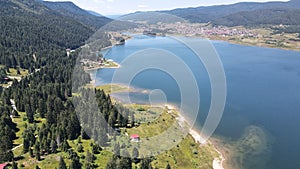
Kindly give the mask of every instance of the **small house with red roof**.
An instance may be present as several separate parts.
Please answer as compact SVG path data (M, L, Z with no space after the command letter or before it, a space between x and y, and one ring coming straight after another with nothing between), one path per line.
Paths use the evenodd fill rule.
M130 140L134 142L139 142L140 140L140 136L137 134L133 134L130 136Z

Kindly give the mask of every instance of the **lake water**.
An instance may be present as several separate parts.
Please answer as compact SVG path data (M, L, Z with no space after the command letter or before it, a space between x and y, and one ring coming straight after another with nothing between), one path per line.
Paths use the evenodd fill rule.
M230 162L232 167L243 168L276 168L280 169L295 168L300 168L300 73L300 53L292 51L237 45L219 41L212 41L223 63L227 81L227 98L225 110L220 124L215 133L215 137L222 139L226 142L225 146L231 149L232 153ZM194 53L180 43L173 39L168 37L150 37L137 35L123 46L116 46L105 52L105 57L120 63L131 54L144 49L153 48L161 49L172 52L178 56L190 67L196 78L201 96L201 100L199 114L194 127L200 129L206 117L210 104L211 92L209 79L204 67L194 54ZM131 85L137 88L150 90L157 89L161 89L166 95L169 103L180 104L180 93L179 88L175 80L170 75L154 69L150 69L140 73L131 81ZM115 69L102 69L97 71L96 78L96 84L99 85L111 82ZM143 103L147 103L148 99L148 94L138 92L134 92L129 94L132 102ZM122 99L124 94L120 93L113 96ZM131 63L133 67L139 63ZM165 56L161 56L162 61Z

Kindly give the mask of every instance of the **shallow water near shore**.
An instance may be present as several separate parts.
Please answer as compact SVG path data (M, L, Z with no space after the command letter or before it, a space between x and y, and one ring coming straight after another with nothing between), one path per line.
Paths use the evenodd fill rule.
M225 110L220 124L215 133L215 138L220 139L219 144L223 146L225 153L227 166L250 169L271 168L285 169L286 168L296 168L300 166L300 163L298 159L300 151L300 136L298 131L300 124L300 52L289 51L283 50L237 45L219 41L212 41L223 63L227 80L227 88L228 92ZM195 55L180 43L171 38L165 37L150 37L139 35L129 41L123 46L116 46L111 49L106 51L105 57L113 60L119 63L131 54L138 51L149 48L157 48L172 52L178 56L190 67L196 78L199 88L201 98L199 114L194 126L199 132L206 118L210 106L211 92L209 79L204 67L197 59ZM169 103L179 106L180 100L180 91L175 79L163 72L154 69L150 69L139 74L132 80L130 85L137 88L148 90L160 89L164 92ZM97 71L96 76L96 85L109 84L116 69L102 69ZM132 92L130 95L130 101L136 103L149 104L149 92ZM124 92L111 95L125 102L128 101ZM185 116L189 120L187 109ZM132 66L140 63L132 63ZM162 55L161 59L165 59Z

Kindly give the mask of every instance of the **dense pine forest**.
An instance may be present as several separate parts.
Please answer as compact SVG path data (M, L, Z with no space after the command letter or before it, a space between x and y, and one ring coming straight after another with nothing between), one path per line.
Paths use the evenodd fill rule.
M72 75L76 61L80 51L79 47L85 44L85 41L95 32L96 28L109 22L111 20L103 17L98 19L104 21L95 25L90 22L83 23L81 18L72 17L58 12L46 6L41 2L30 0L8 0L6 1L0 1L0 7L1 11L0 20L0 65L2 65L0 72L1 83L4 83L11 68L16 69L18 73L22 69L28 69L28 74L20 80L11 79L12 85L6 88L0 87L1 96L0 107L0 163L11 162L13 168L18 168L18 160L25 157L14 155L13 151L15 139L20 139L15 134L20 130L13 121L14 118L20 118L19 112L24 112L27 114L21 119L25 124L25 128L21 135L22 143L22 153L27 154L39 161L45 156L56 153L59 151L67 152L69 155L68 159L60 158L58 168L67 168L65 160L71 160L69 168L76 169L83 168L95 168L93 162L95 158L94 154L98 154L102 150L100 142L106 145L107 139L107 126L103 126L103 130L98 130L92 131L94 135L100 136L99 142L94 142L91 146L93 151L86 154L86 163L81 164L79 155L71 149L68 140L87 139L91 139L82 129L73 104L72 97ZM120 105L113 105L111 98L101 90L96 90L95 92L100 111L90 116L90 119L97 117L103 116L106 123L114 128L119 127L126 127L128 123L133 123L133 114L128 110ZM115 168L118 160L119 168L130 168L131 164L131 158L122 158L116 154L106 168ZM83 86L91 81L89 74L80 69L76 73L80 82L77 86ZM66 53L67 48L78 49L68 57ZM101 121L91 121L95 128L102 125ZM93 90L81 88L77 90L83 93ZM145 161L143 165L149 166L149 162ZM81 151L79 146L78 152Z

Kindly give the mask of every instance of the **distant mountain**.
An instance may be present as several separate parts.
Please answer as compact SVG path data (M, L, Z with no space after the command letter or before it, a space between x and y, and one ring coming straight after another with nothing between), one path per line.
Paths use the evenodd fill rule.
M252 26L268 24L275 24L296 25L300 24L298 20L299 20L300 0L292 0L287 2L267 2L263 3L253 2L245 2L228 5L220 5L203 7L187 8L182 8L166 11L159 11L155 12L151 11L147 12L137 12L120 17L121 20L139 22L156 23L160 22L167 23L181 22L186 21L200 23L207 23L209 22L215 25L235 26L240 25L248 26Z
M300 9L275 8L271 9L263 9L251 11L245 11L236 13L223 17L213 20L212 23L216 25L232 26L236 26L241 25L248 26L269 25L269 24L274 25L281 25L279 24L288 25L300 25Z
M97 29L98 29L104 25L112 21L112 20L103 16L96 16L87 11L80 8L73 3L71 2L54 2L42 1L41 3L48 7L50 9L59 13L64 16L70 17L86 25L89 25Z
M184 22L185 22L185 20L181 18L174 15L171 15L167 13L159 12L136 12L134 13L125 15L120 17L119 19L123 21L143 22L146 22L152 24L161 22L164 23Z
M293 8L300 9L300 5L299 1L295 0L287 2L267 2L263 3L249 2L238 3L230 5L221 5L204 7L188 8L176 9L168 11L160 11L170 14L178 16L188 20L192 22L208 22L218 18L227 16L228 15L244 11L251 11L264 9L281 8Z
M122 15L106 15L106 17L110 18L115 20L120 18Z
M90 10L86 10L87 12L95 16L99 17L103 17L104 16L94 11Z

